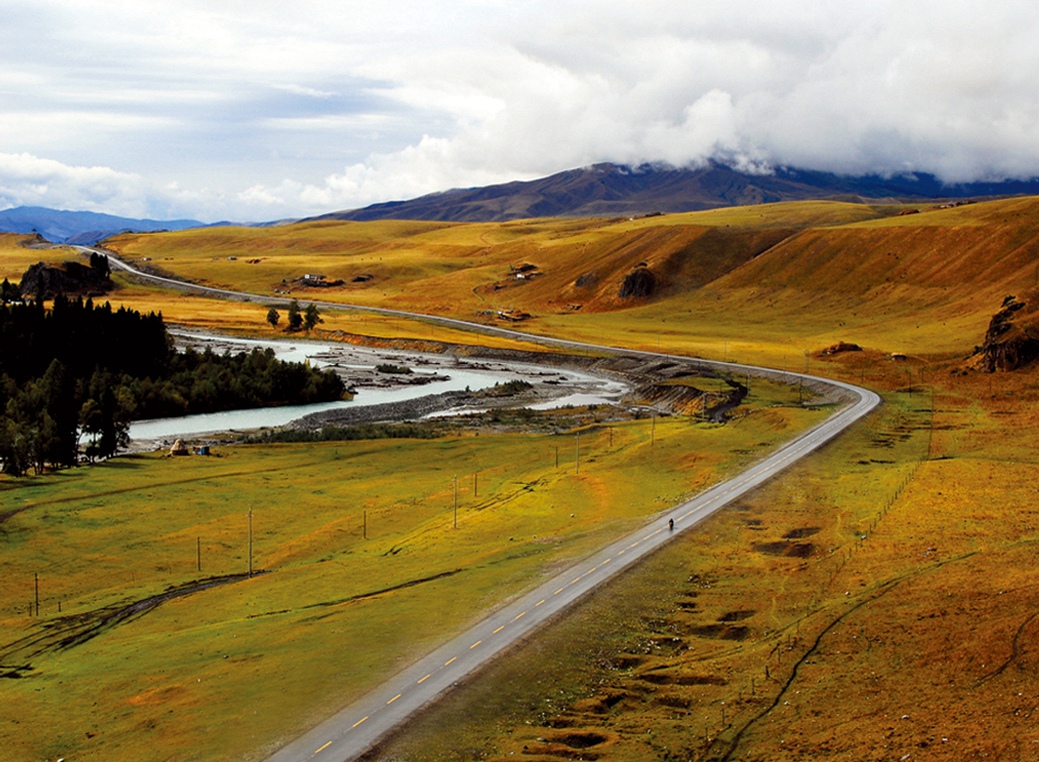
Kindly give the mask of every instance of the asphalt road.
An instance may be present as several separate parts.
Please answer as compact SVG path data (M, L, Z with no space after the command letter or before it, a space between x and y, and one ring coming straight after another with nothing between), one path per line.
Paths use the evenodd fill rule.
M343 762L357 758L415 713L506 649L515 644L599 586L680 533L689 530L726 505L760 485L835 437L878 405L881 399L873 392L852 385L811 376L723 362L698 360L701 364L729 372L827 388L848 400L834 415L737 476L657 516L644 527L552 578L521 598L494 613L384 683L376 689L270 756L267 762L300 762L311 760ZM592 349L648 357L668 357L662 354L628 350L535 336L524 332L387 309L314 302L324 309L359 309L542 343L582 350ZM143 273L110 255L111 264L140 277L198 293L266 304L286 304L288 300L204 287ZM669 518L674 521L674 530L668 528ZM89 253L95 249L76 247Z

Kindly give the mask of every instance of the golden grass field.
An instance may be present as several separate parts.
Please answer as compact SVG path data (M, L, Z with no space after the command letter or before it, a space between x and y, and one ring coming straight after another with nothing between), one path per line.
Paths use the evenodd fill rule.
M492 323L491 312L517 308L535 316L518 326L524 331L651 349L668 346L674 351L779 366L803 368L803 355L844 339L882 351L936 356L969 351L1006 294L1028 291L1039 285L1039 268L1032 253L1039 239L1039 198L987 202L944 209L921 206L918 214L897 216L902 207L823 202L780 204L627 220L539 220L497 224L385 222L371 223L325 222L265 229L215 229L116 238L110 246L128 258L209 285L232 286L257 293L291 290L295 297L393 307ZM650 300L619 298L622 279L642 262L656 274L658 289ZM291 281L310 271L346 281L340 288L317 289L295 286ZM539 277L520 280L509 269L529 263L538 266ZM372 280L354 284L357 275L372 275Z
M540 220L492 225L421 223L334 223L122 237L111 247L130 258L206 283L272 294L306 271L346 280L342 289L291 289L297 298L394 307L489 321L486 310L516 308L534 315L519 327L532 333L768 365L860 382L885 394L885 407L845 436L641 566L441 704L385 751L385 759L652 759L743 760L1034 759L1038 590L1031 580L1037 534L1036 370L990 375L959 371L1006 294L1026 294L1038 284L1039 199L1012 199L896 216L900 209L817 201L631 220ZM400 663L497 598L500 585L529 586L544 569L671 501L740 460L747 445L768 445L806 421L779 421L775 409L714 430L671 420L669 468L657 474L646 458L646 425L625 424L616 441L630 442L576 478L547 463L551 437L511 434L413 442L238 449L224 459L192 464L207 489L191 490L159 475L180 464L144 456L1 486L5 506L28 498L56 506L17 514L0 525L11 551L4 554L5 633L35 631L40 623L25 617L34 566L60 562L90 609L195 578L195 538L212 530L206 574L242 570L244 516L258 492L278 505L257 546L258 565L276 572L168 603L77 648L43 657L38 675L2 681L5 737L39 760L67 752L30 734L24 716L67 717L65 740L85 759L134 759L134 739L147 738L170 759L254 758L264 744L337 708L348 695L323 693L345 671L360 687L378 679L369 648L323 650L352 610L389 605L392 616L367 616L354 636L395 649ZM263 308L178 295L123 282L112 298L185 324L270 334ZM460 522L472 538L460 555L447 525L453 475L469 473L520 468L500 481L503 506ZM447 341L422 322L376 319L347 311L316 331ZM392 552L395 534L358 544L357 508L394 520L423 553ZM463 567L467 571L359 602L304 611L302 601L328 602ZM622 278L643 261L658 277L658 291L647 300L621 300ZM666 486L635 512L630 483L651 474ZM16 240L0 241L3 273L18 277ZM821 359L817 351L842 339L868 350ZM597 506L561 522L548 506ZM544 275L521 281L508 268L533 263ZM319 654L316 664L283 671L302 654ZM506 514L512 543L488 520ZM385 474L416 468L388 487ZM109 577L75 567L90 562ZM114 685L97 691L99 673Z

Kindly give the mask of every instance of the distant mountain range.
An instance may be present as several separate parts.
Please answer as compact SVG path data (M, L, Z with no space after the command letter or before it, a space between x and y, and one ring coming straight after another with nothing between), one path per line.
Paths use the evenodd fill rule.
M716 162L697 169L650 165L631 167L605 163L558 173L541 179L435 193L411 200L380 203L359 209L323 214L306 220L355 220L403 219L472 222L501 221L537 217L625 216L693 211L730 206L815 199L835 199L853 201L925 201L1019 195L1039 195L1039 179L946 185L932 175L919 173L885 178L875 175L854 177L816 171L781 168L770 174L746 174ZM165 220L135 219L90 212L63 211L39 207L21 207L0 211L0 232L38 233L50 242L88 245L121 232L148 232L213 226L194 220ZM286 223L282 220L257 225L261 226Z
M37 233L50 242L89 245L116 234L126 232L150 232L162 230L179 230L206 225L195 220L181 220L163 221L126 218L101 213L57 210L43 207L17 207L0 211L0 231L27 234Z
M851 177L822 172L780 168L772 174L746 174L715 162L700 168L680 168L645 165L636 168L606 163L567 171L537 180L434 193L412 200L377 204L360 209L326 214L311 219L365 220L402 219L485 222L537 217L584 216L626 216L659 212L670 213L773 202L829 198L857 201L908 201L1039 194L1039 180L945 185L932 175L918 174L886 178L878 176Z

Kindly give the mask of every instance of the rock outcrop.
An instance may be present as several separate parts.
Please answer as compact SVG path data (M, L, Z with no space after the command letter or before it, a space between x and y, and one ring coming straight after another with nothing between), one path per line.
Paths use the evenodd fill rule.
M1021 300L1012 295L1005 298L999 311L992 317L982 345L976 349L970 360L970 367L983 372L1007 372L1016 370L1029 364L1039 357L1039 313L1036 309L1037 294Z
M652 295L656 285L656 279L653 273L645 266L639 266L630 273L625 278L620 289L619 294L619 298L643 298Z
M41 262L29 267L23 275L19 287L20 293L26 298L35 298L39 295L49 299L60 293L69 295L100 296L105 294L114 287L106 268L90 267L74 261L66 261L61 267L51 266Z

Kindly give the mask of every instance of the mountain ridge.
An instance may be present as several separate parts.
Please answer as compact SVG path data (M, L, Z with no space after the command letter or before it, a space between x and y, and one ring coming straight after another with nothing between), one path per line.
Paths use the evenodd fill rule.
M933 175L920 173L888 177L876 175L852 176L782 166L769 173L743 173L718 161L696 168L679 168L662 164L625 165L604 163L564 171L533 180L441 191L407 200L383 202L359 208L288 220L242 223L250 227L270 227L290 222L404 220L451 222L497 222L544 217L617 217L686 212L767 203L829 199L865 203L904 203L1039 194L1039 179L945 184ZM206 223L190 219L163 220L130 218L96 212L61 210L36 206L23 206L0 210L0 232L42 235L48 242L89 245L123 232L139 233L221 226L231 222Z
M1039 180L945 184L932 175L921 173L886 178L878 175L852 176L782 167L769 174L744 173L715 161L699 168L681 168L648 164L635 167L606 163L565 171L531 181L517 181L496 185L443 191L404 201L393 201L305 218L305 221L403 219L458 222L491 222L540 217L605 217L700 211L715 208L777 202L828 199L864 202L905 202L1031 194L1039 194Z
M37 234L52 243L91 245L103 239L122 232L155 232L163 230L178 230L207 226L203 222L188 219L168 220L136 219L96 212L60 210L35 206L21 206L0 211L0 231L21 234Z

